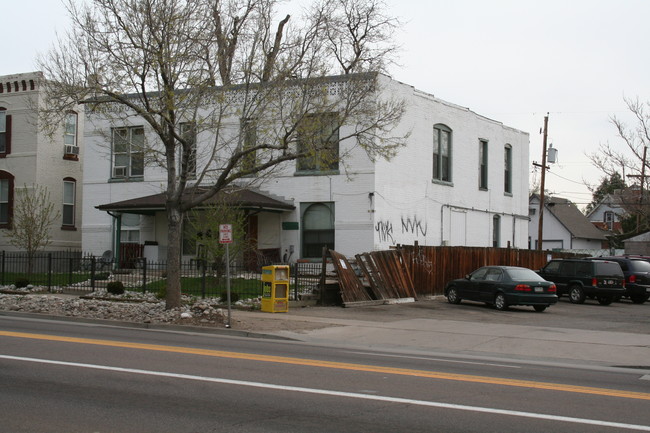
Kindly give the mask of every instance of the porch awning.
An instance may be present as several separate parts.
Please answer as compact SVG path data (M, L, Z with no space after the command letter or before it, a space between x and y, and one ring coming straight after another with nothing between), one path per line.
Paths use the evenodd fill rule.
M234 190L228 189L220 192L202 204L199 208L219 203L237 207L246 210L252 210L276 212L282 212L295 209L294 205L284 201L269 196L257 191L249 189L240 189ZM140 214L153 214L157 212L165 211L166 193L157 194L95 206L97 210L112 212L118 212ZM192 195L203 191L192 189L187 189L184 194L189 198Z

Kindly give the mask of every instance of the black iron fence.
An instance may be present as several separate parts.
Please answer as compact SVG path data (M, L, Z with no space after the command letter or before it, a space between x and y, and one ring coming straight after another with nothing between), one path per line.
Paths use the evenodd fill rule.
M106 287L111 281L120 281L128 291L153 292L163 297L167 287L167 267L165 262L152 262L141 258L132 262L129 268L122 268L114 259L103 256L85 255L78 251L42 252L30 258L25 253L1 251L0 256L0 285L5 286L12 285L21 286L30 285L43 287L50 291L61 291L67 293L89 293ZM227 289L227 274L222 263L210 263L200 259L181 263L181 293L199 297L224 297ZM299 262L290 264L290 299L297 300L314 293L319 286L322 265L319 263ZM256 298L262 295L261 269L250 270L242 266L232 265L229 270L231 294L240 299Z

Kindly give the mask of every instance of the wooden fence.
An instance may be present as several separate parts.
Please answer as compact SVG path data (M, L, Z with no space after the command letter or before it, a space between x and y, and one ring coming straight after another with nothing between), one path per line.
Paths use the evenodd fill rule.
M443 294L445 284L451 280L460 278L482 266L493 265L519 266L536 270L544 266L548 261L549 257L556 258L576 257L576 254L545 251L503 248L455 247L440 247L420 246L416 244L412 246L397 246L404 258L404 262L408 265L417 296L431 296Z

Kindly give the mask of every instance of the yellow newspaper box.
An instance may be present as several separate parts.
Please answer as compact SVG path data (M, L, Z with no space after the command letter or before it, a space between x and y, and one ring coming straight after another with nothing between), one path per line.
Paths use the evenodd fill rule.
M288 312L289 278L289 265L274 265L272 266L266 266L262 268L263 294L261 304L261 310L265 312Z

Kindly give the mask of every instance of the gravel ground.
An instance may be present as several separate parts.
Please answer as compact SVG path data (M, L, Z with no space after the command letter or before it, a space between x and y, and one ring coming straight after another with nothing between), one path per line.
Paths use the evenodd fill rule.
M154 295L128 291L122 295L110 295L104 289L83 296L83 297L45 292L38 288L29 287L22 289L9 286L0 289L0 311L9 311L78 318L110 320L147 324L161 324L224 328L228 320L228 308L220 304L218 299L196 299L183 297L184 306L176 309L166 310L164 300L157 299ZM231 329L265 333L281 330L289 330L298 332L327 327L327 324L296 320L283 320L277 315L259 312L259 299L239 301L231 308ZM240 310L252 311L260 314L247 314L245 319L237 315Z

